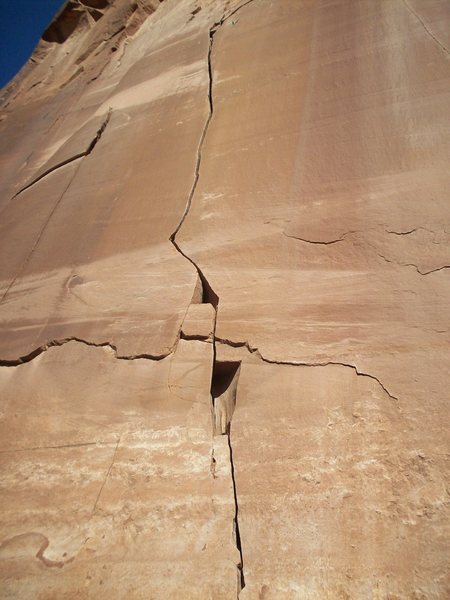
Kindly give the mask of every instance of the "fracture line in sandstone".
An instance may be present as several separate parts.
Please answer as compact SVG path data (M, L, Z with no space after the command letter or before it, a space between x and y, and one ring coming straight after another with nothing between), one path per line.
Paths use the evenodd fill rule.
M378 256L388 263L406 267L413 267L419 275L426 276L436 272L442 271L448 269L450 269L450 265L444 265L428 271L421 271L417 265L413 263L404 263L394 260L388 258L382 254L377 252Z
M356 232L352 231L342 234L339 238L328 241L310 240L292 235L288 234L283 230L283 235L288 238L297 240L306 243L316 245L331 245L340 242L344 241L345 237Z
M8 286L0 301L0 305L5 300L10 290L24 270L30 260L40 241L63 198L76 176L81 165L81 160L61 195L52 208L33 245L30 251L19 269L17 273ZM89 155L92 151L100 139L109 121L111 114L111 109L109 109L107 116L88 147L87 150L51 168L38 177L16 194L13 198L17 197L19 194L59 168Z
M230 459L230 467L233 491L235 508L234 527L235 542L240 556L240 564L238 565L239 577L239 587L238 596L239 598L239 593L245 586L244 565L243 561L242 544L240 535L238 515L239 509L235 476L235 473L233 457L233 452L231 440L231 425L229 425L227 437Z
M216 342L236 348L244 348L251 354L255 355L264 362L271 364L292 366L309 367L341 366L353 369L357 376L366 377L376 381L391 400L399 401L398 397L394 396L376 376L361 371L354 365L347 363L336 361L330 361L313 363L297 361L285 361L267 358L268 357L263 356L257 347L252 347L247 341L239 342L216 337Z
M156 361L162 360L171 354L174 350L170 350L167 354L157 355L151 355L146 353L135 355L119 355L116 346L110 342L96 343L72 336L70 337L58 340L53 340L33 350L32 352L17 359L11 360L0 359L0 367L12 367L27 363L31 361L52 347L62 346L70 342L74 342L93 347L100 348L109 348L114 351L115 357L118 360L129 360L144 359Z
M101 446L109 446L115 443L113 441L96 441L92 442L86 442L69 444L65 444L49 446L37 446L25 448L0 449L0 454L6 454L24 452L29 452L47 450L63 449L74 448L78 448L94 446L96 447Z
M184 223L190 210L199 179L203 145L214 112L213 93L212 89L213 83L212 53L214 36L223 23L253 0L248 0L231 12L224 16L209 28L209 43L207 56L208 78L208 95L209 111L200 139L197 151L194 179L192 185L183 214L177 227L169 239L177 251L194 266L202 283L203 291L203 302L211 303L215 310L212 335L213 353L213 370L216 363L216 336L215 338L219 298L212 288L196 262L184 252L177 242L176 237ZM243 561L238 519L238 502L234 471L234 467L230 434L228 429L228 442L230 454L230 466L233 489L235 509L234 524L236 543L240 556L240 564L238 565L240 589L237 593L245 587L245 580L243 568ZM214 451L212 448L211 459L211 466L215 464ZM214 400L211 393L212 408L214 412Z
M438 45L440 49L448 55L450 54L449 50L446 47L443 43L441 43L439 39L435 36L415 10L410 6L407 0L403 0L403 3L407 9L420 23L423 27L427 33L434 41Z
M111 115L112 109L110 108L104 121L86 150L76 154L73 156L51 167L34 179L28 184L19 190L13 197L13 199L56 170L90 154L100 139L108 124Z
M102 483L96 498L92 511L92 515L94 515L104 487L109 477L112 468L114 464L119 446L121 439L120 435L116 443L111 462L108 469L105 477Z

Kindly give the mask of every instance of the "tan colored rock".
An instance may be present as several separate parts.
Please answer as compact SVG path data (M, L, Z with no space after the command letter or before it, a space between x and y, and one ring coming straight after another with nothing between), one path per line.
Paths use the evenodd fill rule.
M182 324L181 333L184 339L197 339L210 340L212 337L214 332L215 318L215 312L213 306L208 303L202 303L196 304L192 303L188 308Z
M229 598L237 595L236 562L240 559L233 541L234 503L228 457L215 451L212 443L209 389L212 355L211 344L181 341L174 356L157 362L143 359L118 360L111 349L93 348L73 341L48 350L27 364L0 370L3 410L2 433L2 495L0 556L5 597L100 597L206 597Z
M46 31L29 64L4 92L0 142L0 433L0 571L5 598L306 599L445 599L450 593L449 469L450 309L449 109L450 95L450 9L445 0L231 1L70 0Z

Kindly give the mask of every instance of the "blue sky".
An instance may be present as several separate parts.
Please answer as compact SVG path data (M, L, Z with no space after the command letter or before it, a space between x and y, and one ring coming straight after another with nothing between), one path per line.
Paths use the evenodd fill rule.
M47 26L60 7L64 4L64 0L0 0L0 88L8 83L26 62Z

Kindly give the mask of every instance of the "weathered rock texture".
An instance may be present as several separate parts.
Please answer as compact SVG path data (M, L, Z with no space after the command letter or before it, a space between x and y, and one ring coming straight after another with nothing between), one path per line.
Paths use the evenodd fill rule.
M0 386L1 428L0 565L2 598L39 599L306 599L442 599L450 597L448 442L450 386L450 5L441 0L70 0L45 33L27 66L4 92L1 128L0 273Z

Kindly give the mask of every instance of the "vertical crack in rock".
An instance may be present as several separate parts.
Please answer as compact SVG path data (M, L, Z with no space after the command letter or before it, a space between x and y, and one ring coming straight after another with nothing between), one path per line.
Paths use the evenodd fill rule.
M0 300L0 305L5 300L9 292L26 267L31 259L51 220L67 191L71 185L79 171L82 162L81 159L71 178L51 210L28 254L19 269L16 275L12 280ZM106 117L98 131L86 150L60 163L49 169L35 179L29 184L16 193L12 200L21 193L54 171L70 163L83 158L89 155L97 144L106 128L110 118L112 109L109 110Z
M217 316L217 309L219 298L215 293L199 267L193 259L184 252L175 238L183 225L192 205L192 200L196 190L199 178L202 156L203 144L214 112L212 88L212 62L211 57L212 53L214 33L217 29L217 22L209 30L209 43L207 56L208 76L208 98L209 112L200 137L197 153L193 183L191 187L183 214L175 230L170 237L170 241L178 252L193 265L197 272L202 284L203 290L203 303L212 303ZM214 328L213 335L215 330L215 321Z
M235 506L234 527L235 542L240 556L239 564L237 565L239 578L238 593L245 587L245 583L241 542L238 521L238 505L232 449L230 434L230 422L235 402L237 381L240 367L240 363L218 363L216 359L216 329L219 298L198 265L190 256L186 254L177 242L176 237L183 225L190 210L199 179L202 156L203 146L214 112L213 89L213 75L212 54L215 34L228 19L254 0L247 0L232 11L225 15L211 26L208 33L209 41L207 56L208 82L208 99L209 111L200 138L198 147L193 181L183 214L175 230L171 235L169 239L177 251L195 267L203 287L202 298L203 303L210 303L214 308L214 318L212 335L213 355L213 371L211 379L211 393L213 420L213 434L217 433L227 435L230 459L230 468ZM214 446L212 446L211 455L211 475L215 478L216 461L214 455ZM220 386L226 386L221 394L217 395Z
M213 371L211 381L211 393L213 428L213 435L226 435L228 444L230 464L230 473L233 492L234 506L234 511L233 528L235 544L239 552L238 575L238 594L245 586L245 581L242 546L239 525L239 508L235 475L231 437L231 423L236 403L237 386L240 372L241 363L232 361L228 362L223 362L215 360L213 366Z
M196 190L199 178L203 147L207 132L214 113L213 90L213 77L212 54L215 34L226 21L244 7L255 0L248 0L213 24L208 31L209 43L207 55L208 83L208 96L209 112L202 131L199 142L195 167L194 177L192 185L183 214L176 229L171 235L169 239L179 253L194 266L198 273L203 285L210 289L213 295L213 305L217 310L218 299L217 295L213 292L210 286L198 265L194 262L192 258L185 254L177 242L176 237L189 213L192 204L192 200Z
M238 570L238 599L240 591L245 587L245 582L244 567L242 545L239 526L239 508L236 484L233 456L233 451L231 441L231 437L230 426L227 435L230 458L230 468L233 490L235 511L234 520L234 529L235 543L239 553L240 560L237 566Z

